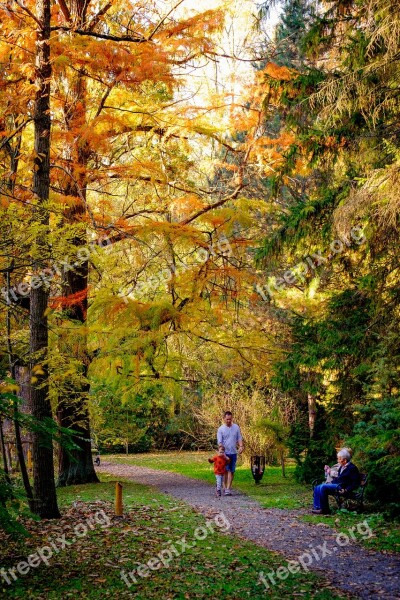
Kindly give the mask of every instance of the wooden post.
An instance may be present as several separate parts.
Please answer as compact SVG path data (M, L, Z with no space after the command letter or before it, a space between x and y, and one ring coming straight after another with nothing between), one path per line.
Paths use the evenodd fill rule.
M115 509L115 513L117 517L122 517L123 515L122 493L122 486L123 485L118 482L116 484Z

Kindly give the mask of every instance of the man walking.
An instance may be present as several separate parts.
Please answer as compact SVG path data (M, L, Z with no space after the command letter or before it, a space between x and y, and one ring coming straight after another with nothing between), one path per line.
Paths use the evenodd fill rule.
M241 434L239 426L235 423L233 423L232 414L230 411L225 411L223 418L225 423L219 427L217 434L217 444L225 447L225 454L231 460L226 466L226 471L224 476L225 494L227 496L231 495L231 488L234 476L237 458L237 452L242 453L244 448Z

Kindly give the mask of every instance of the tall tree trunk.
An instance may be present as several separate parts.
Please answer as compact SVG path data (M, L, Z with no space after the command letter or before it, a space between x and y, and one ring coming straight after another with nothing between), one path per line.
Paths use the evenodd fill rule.
M80 339L71 344L66 344L65 349L61 347L61 351L68 353L71 346L76 348L74 358L79 360L81 368L80 373L82 381L79 386L75 385L72 389L65 388L58 402L57 415L59 423L62 427L76 430L78 434L71 439L78 447L70 452L61 445L59 452L59 463L58 486L64 486L99 482L94 467L91 448L91 437L89 415L87 403L90 386L87 380L87 373L89 362L87 348L86 332L82 331L78 333ZM88 263L86 260L79 268L64 275L62 296L73 299L70 304L63 312L63 317L84 324L87 316L87 291ZM74 240L77 247L82 244L78 240ZM60 338L60 345L64 343ZM78 335L73 331L72 335Z
M36 93L34 111L34 145L35 153L33 183L33 191L37 199L38 204L34 218L37 229L36 246L33 250L34 254L34 266L38 269L42 258L46 255L47 247L46 240L49 221L47 203L49 198L50 180L50 131L51 127L50 108L50 80L52 72L50 58L50 25L51 13L50 0L37 0L37 17L40 24L37 31L36 54ZM48 366L47 362L48 342L48 333L47 310L48 294L44 285L30 290L30 333L31 375L38 380L31 386L31 396L32 416L43 426L53 417L48 392ZM59 518L60 514L58 510L54 474L52 436L43 429L33 433L33 442L34 512L42 518ZM41 367L40 375L34 371L33 367L39 363Z
M82 383L79 389L75 387L59 398L57 414L60 425L77 431L79 435L72 438L79 449L68 452L66 448L60 446L58 485L63 486L99 482L94 467L91 449L91 439L89 415L87 403L90 386L87 381L87 374L89 363L89 354L87 350L87 335L82 326L78 341L68 346L77 348L73 357L81 363ZM73 206L65 212L65 220L76 227L85 222L84 217L86 213L86 172L90 150L86 141L77 140L71 151L72 164L76 166L76 172L67 185L65 192L69 197L76 197ZM86 324L88 303L87 297L89 266L88 260L80 260L81 264L63 275L62 294L66 301L63 317L82 324ZM77 131L82 129L86 116L86 86L84 72L79 72L73 85L72 104L64 109L67 129ZM81 235L77 234L71 242L77 250L87 245L86 233L84 229ZM83 28L85 23L85 6L78 5L75 10L80 10L79 17ZM64 351L68 354L67 346Z

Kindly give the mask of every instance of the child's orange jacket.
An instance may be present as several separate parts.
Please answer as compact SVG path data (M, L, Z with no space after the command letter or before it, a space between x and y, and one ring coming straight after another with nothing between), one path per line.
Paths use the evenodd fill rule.
M227 456L218 454L212 458L207 460L211 463L214 463L214 474L218 475L222 475L224 474L226 470L226 466L230 461L230 460Z

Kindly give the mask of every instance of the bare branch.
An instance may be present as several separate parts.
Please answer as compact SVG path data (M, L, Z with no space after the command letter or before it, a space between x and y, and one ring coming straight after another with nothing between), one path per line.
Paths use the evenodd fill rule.
M51 27L51 31L63 31L80 35L93 37L101 39L109 40L117 42L122 42L143 43L148 41L146 37L121 36L117 36L106 34L98 33L91 31L87 31L80 29L75 29L71 27L61 26L55 26Z
M184 0L179 0L176 5L174 5L166 15L161 19L148 38L148 40L151 40L156 33L163 24L168 17L175 9L179 7L179 5L183 3Z

